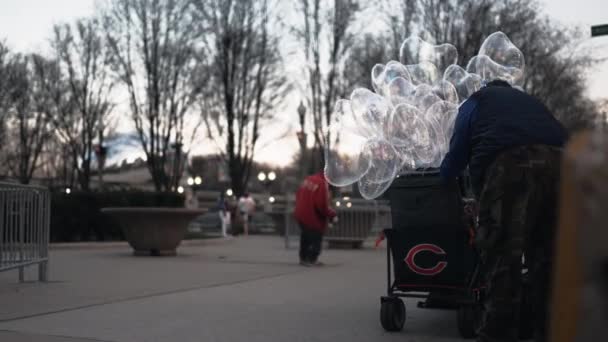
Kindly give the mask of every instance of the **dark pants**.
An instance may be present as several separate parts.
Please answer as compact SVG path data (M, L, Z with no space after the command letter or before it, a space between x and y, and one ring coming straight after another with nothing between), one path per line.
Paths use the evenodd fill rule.
M300 261L305 262L312 263L316 262L321 252L322 241L323 237L323 233L315 230L310 229L300 225L301 230L300 247L299 253Z
M557 192L560 158L560 150L544 146L525 146L512 149L501 154L487 170L483 189L480 198L479 230L475 240L482 259L482 266L487 290L485 298L483 316L479 332L478 341L487 342L517 342L521 320L530 320L536 331L536 341L545 341L552 260L556 220ZM528 268L529 286L525 288L522 280L522 255ZM528 291L529 303L522 307L522 291ZM522 317L522 308L531 313L530 317Z

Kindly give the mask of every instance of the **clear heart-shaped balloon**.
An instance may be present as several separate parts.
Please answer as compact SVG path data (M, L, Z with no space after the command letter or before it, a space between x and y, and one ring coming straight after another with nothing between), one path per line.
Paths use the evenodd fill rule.
M359 191L361 195L364 199L371 200L375 199L379 197L386 192L392 183L393 179L380 183L371 181L371 180L366 174L357 183Z
M400 51L400 61L405 65L413 65L425 62L430 62L435 66L439 74L442 74L449 65L456 64L458 59L458 53L456 47L451 44L434 45L423 40L419 37L415 36L411 36L406 39L401 46Z
M485 39L479 51L478 56L486 56L499 65L509 68L519 69L523 73L525 66L525 61L523 53L513 44L506 34L500 31L492 34Z
M401 168L408 168L415 169L420 166L428 164L434 159L435 151L434 143L431 139L430 133L426 122L423 115L416 107L406 104L402 104L395 107L391 116L392 122L392 133L390 141L393 145L400 156L402 163Z
M450 102L455 104L459 104L459 99L457 91L453 84L445 80L441 79L435 84L433 86L432 90L441 100Z
M436 95L432 86L425 84L420 84L416 89L414 96L414 102L419 111L422 113L426 112L427 109L435 103L441 101L441 98L437 95Z
M496 80L502 80L507 82L511 85L515 85L523 81L523 70L498 64L489 57L484 55L479 55L472 58L467 65L467 72L479 75L484 82L487 83Z
M384 139L372 139L367 141L363 149L365 154L370 155L371 164L366 174L364 175L370 182L381 183L392 180L395 176L401 163L399 155L392 144L388 141Z
M363 136L370 138L375 138L384 137L388 135L389 116L390 105L385 98L364 88L356 88L351 95L351 103L353 115L358 128L358 132Z
M335 105L331 123L325 132L326 141L325 148L325 176L329 183L335 186L346 186L355 183L368 171L371 166L371 159L368 151L364 149L368 139L357 133L357 123L355 122L349 100L339 100Z
M479 75L470 73L458 65L450 65L446 70L442 79L452 84L456 90L459 98L459 103L466 101L472 94L481 89L482 83L481 77Z
M375 91L379 94L383 96L389 96L390 84L397 78L406 80L411 82L411 77L408 71L405 66L400 63L396 61L390 61L387 65L377 64L372 70L372 84Z
M417 86L423 84L430 85L436 83L440 79L440 75L439 71L436 66L432 63L427 61L423 61L417 64L407 65L406 64L406 68L411 76L411 82Z
M414 96L416 91L416 87L409 81L401 77L397 77L389 84L388 97L392 105L396 106L400 104L414 104Z

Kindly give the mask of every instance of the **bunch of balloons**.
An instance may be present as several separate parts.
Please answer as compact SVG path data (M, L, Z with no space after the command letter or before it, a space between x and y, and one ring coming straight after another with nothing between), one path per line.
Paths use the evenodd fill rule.
M516 88L522 84L524 75L524 56L503 32L495 32L485 40L476 56L471 59L465 68L458 65L458 51L452 44L433 45L415 36L405 39L400 50L400 60L375 65L371 72L373 91L365 88L354 89L349 99L339 99L335 105L331 123L325 133L328 140L325 150L325 176L330 184L341 187L357 183L362 196L367 199L374 199L386 191L396 176L422 169L438 168L448 150L459 105L482 87L484 83L498 79L506 81Z

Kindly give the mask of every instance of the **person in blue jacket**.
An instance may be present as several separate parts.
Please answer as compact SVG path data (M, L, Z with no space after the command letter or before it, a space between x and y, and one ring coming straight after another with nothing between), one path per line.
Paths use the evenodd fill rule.
M550 290L550 276L556 220L557 191L561 150L567 139L567 132L546 107L538 99L512 87L506 81L494 80L468 98L459 109L449 150L440 166L440 176L445 181L458 176L468 168L473 190L479 207L479 226L474 240L480 253L486 291L483 313L478 332L478 341L518 341L521 325L533 324L537 341L545 341L548 310L548 294ZM523 281L522 270L522 255L528 270L529 281ZM530 317L521 317L526 310L532 310ZM523 290L527 283L531 285L529 292ZM530 298L530 303L522 303L523 298Z

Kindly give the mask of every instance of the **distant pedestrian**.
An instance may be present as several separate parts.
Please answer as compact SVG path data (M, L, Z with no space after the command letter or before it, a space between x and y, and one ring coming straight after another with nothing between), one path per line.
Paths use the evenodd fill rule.
M228 210L228 204L226 200L224 192L221 192L218 201L217 206L218 214L220 219L222 236L227 238L227 229L230 224L231 218L230 210Z
M296 194L296 200L295 217L301 229L300 249L299 254L300 260L300 264L304 266L323 265L317 260L321 252L323 236L327 230L329 220L336 218L336 213L330 206L330 194L327 182L322 171L306 178L300 186Z
M249 224L254 211L256 205L254 200L249 193L245 192L239 199L238 204L238 208L242 221L243 221L244 235L247 236L249 232Z

